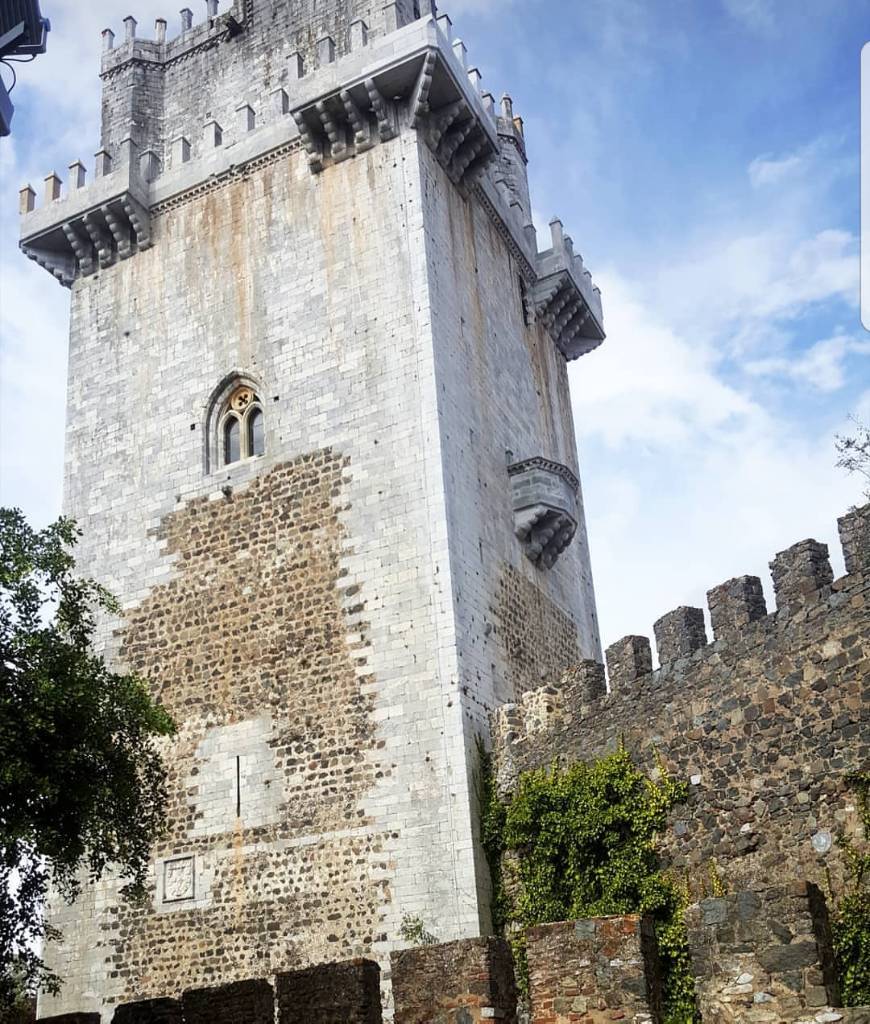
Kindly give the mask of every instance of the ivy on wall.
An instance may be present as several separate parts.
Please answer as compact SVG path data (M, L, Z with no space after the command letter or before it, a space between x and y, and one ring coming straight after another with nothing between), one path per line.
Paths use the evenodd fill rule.
M523 773L514 796L506 803L499 799L489 754L481 749L481 777L482 839L493 881L493 913L495 928L511 940L516 955L518 980L527 995L528 987L522 936L527 925L610 915L646 912L655 920L664 978L666 1024L684 1024L698 1019L683 914L688 898L686 889L659 868L655 837L665 825L668 810L687 796L686 784L673 781L660 763L657 781L639 771L624 748L590 763L581 762Z
M848 879L844 894L836 901L831 920L834 950L837 963L842 1000L845 1006L870 1006L870 772L862 772L851 777L850 781L855 788L864 836L863 843L858 843L846 836L840 836L838 842L847 867Z

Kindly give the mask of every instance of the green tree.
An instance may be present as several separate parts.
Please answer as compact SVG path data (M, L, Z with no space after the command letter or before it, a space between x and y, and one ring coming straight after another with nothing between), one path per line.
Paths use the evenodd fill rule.
M134 675L111 672L93 648L97 614L119 611L113 597L95 582L77 577L71 550L80 534L71 520L62 519L40 532L33 531L19 510L0 509L0 1015L24 993L58 990L62 980L48 970L37 951L40 941L58 935L44 924L43 909L50 886L65 901L75 900L84 878L96 881L109 867L122 877L124 897L142 901L151 845L165 826L166 772L155 739L173 734L174 725L167 713L153 702L144 683Z

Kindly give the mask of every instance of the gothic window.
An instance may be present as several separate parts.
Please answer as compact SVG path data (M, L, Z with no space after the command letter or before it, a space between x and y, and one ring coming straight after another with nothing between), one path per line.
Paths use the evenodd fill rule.
M228 465L257 456L265 454L265 424L262 406L258 397L252 388L244 385L236 388L231 394L225 404L219 424L219 441L223 464Z

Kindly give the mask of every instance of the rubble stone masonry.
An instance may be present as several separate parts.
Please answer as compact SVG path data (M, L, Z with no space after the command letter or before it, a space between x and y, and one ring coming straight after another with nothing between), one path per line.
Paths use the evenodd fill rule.
M502 792L509 792L521 771L550 764L555 757L566 761L596 758L624 743L644 770L654 774L662 768L689 785L689 799L673 809L662 842L664 864L687 874L702 892L711 870L719 872L728 891L785 878L803 878L825 887L842 882L844 871L837 835L857 836L861 829L851 774L867 770L870 757L870 506L863 506L840 520L840 527L849 574L834 581L824 546L807 540L779 554L773 562L779 611L766 614L759 580L744 576L709 592L716 641L700 644L700 610L679 609L658 623L659 646L673 656L653 672L648 639L629 637L607 650L611 692L596 694L594 665L585 666L497 711L494 717L495 764Z

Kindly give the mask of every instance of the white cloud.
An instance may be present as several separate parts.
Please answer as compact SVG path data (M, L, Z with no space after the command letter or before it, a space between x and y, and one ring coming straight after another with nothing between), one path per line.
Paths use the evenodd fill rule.
M781 158L757 157L750 164L748 168L748 174L753 187L759 187L777 184L783 180L802 171L807 166L807 159L804 155L795 153Z
M857 308L859 293L858 238L845 230L824 229L804 237L800 232L801 224L788 216L773 218L764 230L747 233L740 232L709 237L690 249L684 257L649 273L649 278L641 283L647 301L668 315L683 331L691 330L700 345L725 344L735 352L751 345L756 351L761 338L792 329L809 305L836 300Z
M834 393L848 383L848 360L870 355L868 339L830 326L827 338L808 335L808 323L825 322L821 312L835 307L841 317L857 304L858 242L849 232L806 225L794 212L803 205L805 181L798 175L768 208L763 228L750 230L736 220L729 231L722 223L695 240L677 236L683 251L639 266L631 278L613 271L595 274L604 294L606 344L571 368L599 611L605 644L631 632L649 633L656 617L681 604L705 605L706 590L732 576L748 572L763 577L772 604L766 564L777 551L811 534L830 546L836 568L842 570L835 519L860 496L858 486L835 467L834 436L843 422L808 427L802 415L807 395ZM780 406L760 384L773 376L789 382L794 401Z
M846 383L846 360L851 355L870 357L870 340L839 334L830 338L819 341L801 354L790 357L773 357L746 362L746 371L756 376L784 377L800 383L805 383L819 391L832 392L841 389Z
M764 33L772 29L775 25L774 10L772 0L723 0L725 10L728 14L745 27L751 30Z
M571 367L575 412L579 431L591 549L604 642L609 643L628 633L650 633L654 619L682 603L704 607L706 590L732 576L747 573L762 576L771 599L766 567L775 552L809 535L830 544L836 567L841 570L835 520L858 496L856 485L835 468L833 438L837 424L816 437L802 432L791 419L759 404L750 394L727 384L715 362L698 346L659 317L658 312L631 297L639 290L631 283L608 274L605 313L609 336L603 347Z

